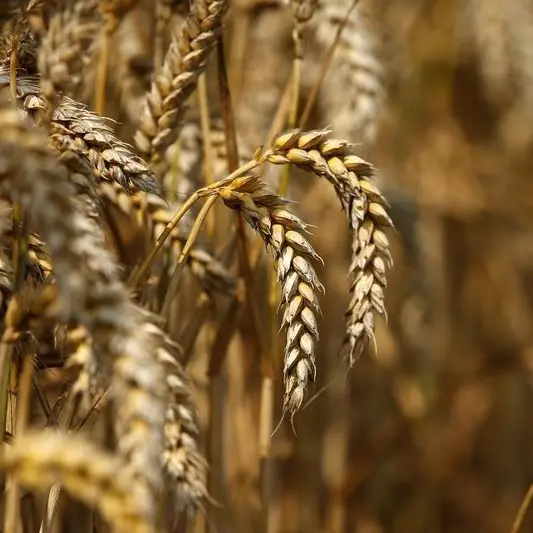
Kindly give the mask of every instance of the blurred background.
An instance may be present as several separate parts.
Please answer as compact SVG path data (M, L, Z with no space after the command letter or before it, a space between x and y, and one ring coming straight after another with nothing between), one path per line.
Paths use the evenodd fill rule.
M329 184L307 174L292 172L288 196L298 202L296 210L312 227L312 241L325 263L319 271L327 292L322 299L317 381L312 400L291 424L285 419L270 440L260 433L265 388L274 387L272 413L274 427L281 417L283 334L269 350L276 354L274 380L262 369L245 316L232 336L221 341L228 348L219 369L208 365L213 343L212 329L207 322L194 345L188 366L203 425L213 501L206 503L205 517L197 520L196 531L294 533L511 533L515 516L533 478L533 306L533 5L530 0L361 0L340 38L307 127L330 127L337 136L358 144L358 154L376 166L378 181L389 201L397 232L390 235L395 259L387 293L388 324L378 321L377 352L370 347L349 372L337 353L344 334L344 311L348 303L350 240L345 216ZM241 156L264 144L289 83L294 56L292 12L282 0L232 0L225 30L226 57ZM115 39L106 113L118 120L124 139L130 140L149 81L158 34L150 1L145 1L123 22ZM324 0L304 29L301 108L316 84L327 54L352 0ZM268 311L269 261L266 256L255 285L265 337L270 339L271 316ZM213 126L219 117L216 68L209 68L206 78ZM178 28L188 2L177 2L169 31ZM533 517L526 516L521 531L532 531ZM265 175L275 185L279 179L279 168ZM193 123L200 113L195 102L189 117ZM174 336L181 341L177 319Z
M369 350L348 373L337 357L348 294L349 239L345 219L328 184L308 175L292 174L289 196L300 202L296 209L308 223L315 224L313 241L326 265L322 272L325 287L316 398L295 420L297 438L286 421L272 439L267 477L258 444L258 371L243 363L248 356L237 349L228 351L225 444L223 454L225 491L215 494L228 508L214 513L220 531L261 532L266 512L270 532L428 533L508 532L533 476L533 346L532 342L533 264L533 5L528 0L378 0L360 3L345 29L326 77L309 127L331 126L337 136L361 143L359 154L376 165L398 232L392 237L395 262L387 294L388 326L379 321L376 354ZM253 146L264 140L290 74L293 53L291 13L268 2L235 1L229 19L230 69L241 138ZM303 99L316 82L321 64L350 1L330 2L315 14L308 26L303 74ZM201 395L205 365L200 356L191 367L198 377L197 390ZM525 518L521 531L532 531L533 519Z

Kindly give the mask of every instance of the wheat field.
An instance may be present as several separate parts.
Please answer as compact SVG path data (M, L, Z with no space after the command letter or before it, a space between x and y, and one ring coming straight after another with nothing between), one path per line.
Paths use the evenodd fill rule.
M0 424L4 429L0 468L3 485L0 532L14 533L524 533L533 527L533 198L533 5L527 0L3 0L0 5Z

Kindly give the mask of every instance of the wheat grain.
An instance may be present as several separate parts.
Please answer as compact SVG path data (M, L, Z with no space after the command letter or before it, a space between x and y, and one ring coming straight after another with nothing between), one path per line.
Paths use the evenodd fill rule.
M92 167L97 180L116 182L126 191L131 194L140 191L155 193L158 188L154 175L141 158L135 155L130 146L118 140L108 120L90 111L82 104L64 96L53 113L50 128L50 139L53 146L60 152L73 152ZM22 108L38 122L40 114L48 108L48 101L40 94L38 77L24 76L17 80L18 99ZM0 86L5 86L8 82L7 73L0 73Z

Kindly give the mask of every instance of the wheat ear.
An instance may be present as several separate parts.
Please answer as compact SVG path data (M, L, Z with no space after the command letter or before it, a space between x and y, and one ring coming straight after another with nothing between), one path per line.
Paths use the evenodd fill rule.
M266 157L272 164L293 164L327 179L333 186L347 215L352 233L351 290L352 295L347 314L347 330L341 353L347 355L351 364L360 356L369 339L374 341L374 315L386 316L384 297L387 269L393 264L388 240L384 230L393 225L386 211L386 201L373 181L374 170L371 165L353 153L353 146L343 140L332 138L330 130L321 130L305 132L294 130L275 137L273 142L272 153Z
M88 53L99 28L99 22L95 17L97 4L96 0L83 0L71 3L62 10L57 11L51 19L48 30L44 36L39 49L38 69L42 79L43 91L47 98L54 101L60 98L61 94L68 95L78 94L83 79L85 68L89 60Z
M165 372L167 387L167 396L164 433L165 437L165 447L162 458L163 467L166 475L168 484L174 496L174 505L180 513L183 509L190 514L200 507L207 493L206 484L206 475L207 465L199 451L199 428L196 409L190 391L190 384L184 369L178 361L176 355L176 347L162 331L155 326L151 326L152 334L157 338L158 348L156 355Z
M311 260L319 260L318 256L304 235L307 225L287 209L289 202L268 190L258 178L247 176L235 180L214 190L230 208L238 210L243 216L245 220L261 237L274 258L279 282L282 288L282 303L284 307L282 326L287 328L284 364L284 379L285 383L284 410L292 415L301 407L309 382L314 382L316 373L315 357L318 335L317 316L320 310L317 292L323 288L311 264Z
M163 447L164 396L163 373L153 354L156 348L151 337L142 327L143 319L138 309L132 304L125 288L119 280L118 267L106 249L102 233L98 225L86 215L84 204L76 201L76 193L70 182L66 168L59 164L53 152L46 147L46 137L40 130L21 121L20 113L16 109L0 110L0 122L3 133L0 143L0 185L8 190L27 210L39 225L49 248L64 310L69 318L87 327L97 352L111 359L113 367L113 382L116 401L116 425L118 447L127 468L134 472L147 516L155 519L156 498L162 483L160 460Z
M14 476L18 483L26 487L44 490L59 482L72 496L97 509L108 522L115 533L154 533L154 529L143 514L144 502L138 500L134 489L135 481L116 458L78 437L49 431L27 432L15 440L12 446L6 446L0 456L0 468Z
M167 167L164 155L166 150L176 139L179 132L178 126L184 115L188 99L196 87L199 77L206 68L209 55L215 45L222 26L222 20L228 5L227 0L194 0L191 10L179 35L173 38L161 69L154 77L150 91L147 97L135 139L139 151L161 178L165 175Z
M379 58L380 41L372 23L371 17L363 5L359 4L352 12L335 51L330 75L326 79L321 95L321 106L327 121L337 131L348 138L369 143L375 140L378 122L384 106L385 98L384 82L385 70ZM326 51L332 45L339 25L345 17L348 2L344 0L332 0L328 2L322 2L316 15L310 22L312 33L321 49ZM350 87L350 91L338 91L339 84Z
M60 152L73 152L89 164L98 180L118 183L127 193L132 194L140 191L154 193L158 192L158 185L153 173L141 158L135 155L131 147L116 137L109 120L89 110L83 104L64 96L53 112L50 125L50 138L52 145ZM39 80L36 76L22 76L17 79L18 98L21 106L31 117L38 121L41 114L49 108L49 101L40 93ZM8 83L8 75L0 71L0 86Z

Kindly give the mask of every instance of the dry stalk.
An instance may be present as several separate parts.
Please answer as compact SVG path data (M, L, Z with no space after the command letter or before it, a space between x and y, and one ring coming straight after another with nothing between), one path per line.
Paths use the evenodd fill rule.
M291 163L327 179L333 186L348 217L353 237L350 272L352 277L351 290L352 296L347 313L347 329L342 351L349 359L350 365L360 356L369 340L374 341L374 315L386 316L384 301L384 292L386 285L386 271L392 264L389 242L383 230L393 225L386 211L387 203L372 180L374 171L371 165L354 154L352 145L343 140L332 138L330 130L319 130L307 132L292 130L275 138L273 142L273 154L265 156L272 164L284 164Z
M133 489L135 481L130 472L122 468L120 461L81 438L54 432L28 432L16 440L11 447L5 447L0 459L0 468L14 476L18 483L25 487L46 490L55 483L60 483L72 496L97 509L108 522L115 533L153 533L154 529L144 515L145 502L140 501L137 494Z
M63 308L68 318L86 326L92 337L96 353L109 359L113 365L113 380L116 403L116 425L118 448L127 468L137 480L132 490L138 492L143 505L140 511L151 519L155 518L156 496L161 486L160 456L162 451L163 401L162 370L152 356L156 348L151 337L142 327L143 319L119 279L118 267L106 249L100 229L86 214L84 204L76 201L75 191L70 184L67 170L58 163L53 153L46 146L46 138L41 131L22 122L17 110L5 110L0 113L3 134L0 144L0 184L19 200L39 225L50 250Z
M177 138L179 131L179 123L183 118L188 99L196 87L199 77L206 68L209 56L217 41L217 37L221 30L223 17L227 8L227 0L195 0L183 27L178 36L173 39L166 55L162 69L155 75L150 92L147 96L146 102L135 138L139 150L160 177L164 176L168 167L164 155L166 150Z
M148 193L141 193L136 196L129 196L116 184L103 183L100 188L101 194L112 201L114 205L123 212L129 215L133 212L137 214L138 220L142 220L142 208L145 207L149 218L148 222L151 233L151 242L154 243L160 236L167 225L171 222L173 214L164 200L156 195ZM209 294L219 293L226 294L231 294L235 291L236 280L224 265L203 248L196 246L189 253L186 261L188 266L203 288ZM188 235L181 232L179 226L172 230L169 239L175 261L180 256Z
M284 376L285 384L284 409L292 415L300 408L309 382L314 382L316 373L315 358L318 329L316 317L320 310L317 292L323 288L311 264L310 259L318 260L318 256L304 236L307 225L287 209L287 201L267 190L262 182L257 178L245 176L213 190L230 207L240 212L246 221L261 237L274 257L279 282L282 287L282 303L284 307L282 326L287 328L287 339L285 349Z

